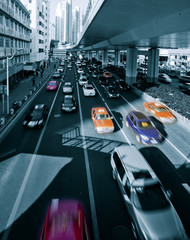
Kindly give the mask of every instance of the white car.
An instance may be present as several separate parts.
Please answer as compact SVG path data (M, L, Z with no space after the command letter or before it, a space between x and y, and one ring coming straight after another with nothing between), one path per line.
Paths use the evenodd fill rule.
M78 69L78 73L84 73L84 70L83 69L79 67Z
M83 72L82 74L81 72L79 79L83 78L87 78L87 74Z
M63 91L63 93L68 94L68 93L72 93L73 91L73 87L71 83L72 82L65 82L62 89Z
M83 92L84 96L95 96L96 95L96 91L94 87L92 86L94 85L88 84L87 84L83 86Z
M62 72L64 71L62 67L59 67L57 71Z
M80 79L79 80L79 85L81 86L85 86L83 85L88 84L88 82L87 78L82 78Z

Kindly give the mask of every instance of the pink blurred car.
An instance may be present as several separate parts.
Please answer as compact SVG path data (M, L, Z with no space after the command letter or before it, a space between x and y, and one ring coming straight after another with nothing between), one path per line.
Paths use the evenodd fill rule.
M56 81L52 81L54 80L50 81L49 81L46 87L47 92L48 91L52 91L57 90L58 86L58 82Z
M78 201L74 200L65 200L53 199L49 208L46 215L42 230L40 236L40 240L90 240L89 229L88 230L86 219L82 205Z

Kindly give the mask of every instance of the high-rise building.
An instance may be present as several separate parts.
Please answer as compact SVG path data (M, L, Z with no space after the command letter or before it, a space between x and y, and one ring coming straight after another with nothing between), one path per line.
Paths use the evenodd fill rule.
M19 79L23 77L23 63L29 61L30 47L30 16L29 12L22 3L18 0L0 0L0 83L5 84L7 75L6 69L7 63L7 57L11 59L8 60L9 72L9 79L10 87L16 83Z
M73 19L72 34L72 42L73 44L76 43L79 38L80 34L80 9L77 7L76 7L73 12Z
M53 40L57 39L55 37L55 24L54 23L50 23L50 41Z
M59 40L60 43L71 43L72 41L72 1L70 0L62 0L62 2L58 3L58 4L56 12L56 18L55 25L56 31L55 36L56 34L56 40Z
M30 61L38 63L38 65L41 65L44 61L48 60L48 56L50 45L49 29L50 11L50 0L21 0L28 10L29 10L31 18L31 36L30 43L31 41L30 52Z

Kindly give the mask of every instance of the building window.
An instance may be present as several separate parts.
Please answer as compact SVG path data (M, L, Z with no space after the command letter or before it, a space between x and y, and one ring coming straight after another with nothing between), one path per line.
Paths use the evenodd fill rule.
M10 47L10 39L6 39L5 44L6 47Z
M9 20L6 16L6 27L9 27Z
M39 53L44 52L44 49L40 48L39 49Z
M0 14L0 24L4 25L3 24L3 16L4 15Z
M4 47L4 38L2 37L0 37L0 47Z

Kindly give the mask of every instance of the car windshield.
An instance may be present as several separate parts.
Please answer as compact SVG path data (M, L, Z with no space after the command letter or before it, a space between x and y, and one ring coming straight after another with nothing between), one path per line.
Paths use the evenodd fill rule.
M97 120L103 120L110 119L110 116L107 114L97 114L96 117Z
M151 122L152 121L139 121L138 123L138 127L142 129L149 129L153 128L153 126Z
M40 109L35 109L31 112L30 117L31 115L31 120L36 121L42 118L42 110Z
M52 86L56 86L56 82L49 82L49 84L47 85Z
M64 87L71 87L71 83L65 83Z
M154 109L158 112L168 112L168 110L164 107L157 107Z
M91 86L85 86L85 88L89 90L93 90L93 87Z
M136 192L133 192L132 195L132 200L134 204L134 205L137 209L149 211L150 210L160 209L165 208L169 206L169 203L164 194L159 183L158 184L150 186L141 187L137 187L135 188Z
M108 91L109 89L109 92L114 93L116 93L117 92L115 88L113 87L109 87Z

